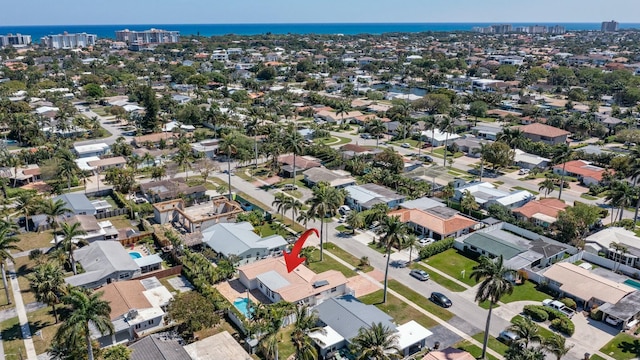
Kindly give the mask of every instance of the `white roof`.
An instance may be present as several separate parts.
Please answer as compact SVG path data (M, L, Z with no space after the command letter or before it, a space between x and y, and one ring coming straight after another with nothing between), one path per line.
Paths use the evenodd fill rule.
M173 298L172 294L169 291L165 286L160 286L147 290L143 291L143 294L154 308L161 308L167 305Z
M506 206L517 203L526 199L534 197L534 195L533 194L529 192L524 190L520 190L499 198L495 200L496 202L501 204L502 205Z
M324 334L320 331L311 332L309 335L315 341L317 345L324 349L329 348L346 340L337 332L329 326L323 327Z
M76 163L81 170L86 171L91 171L95 168L87 164L90 162L100 160L100 158L96 156L91 156L89 157L79 158L75 160Z
M629 247L640 248L640 238L636 236L634 232L625 229L621 227L610 227L595 233L584 239L586 243L597 243L601 248L605 249L609 248L612 242L617 242Z
M531 154L525 152L519 149L516 149L515 152L514 161L517 162L522 162L524 163L538 165L544 162L548 162L552 161L550 159Z
M449 141L454 140L460 138L460 135L459 135L452 133L448 133L442 132L438 129L434 129L433 135L431 130L427 131L423 131L422 130L421 135L430 139L433 137L436 141L443 141L447 140L447 136L448 134L448 139Z
M125 111L128 112L136 111L140 110L144 110L144 108L137 105L129 104L122 106Z
M100 151L105 151L103 150L109 149L109 145L105 143L95 143L97 144L79 145L74 145L74 148L76 152L80 154L84 153Z
M59 111L59 108L55 107L46 106L43 106L36 108L35 111L36 114L40 114L51 111Z
M416 321L412 320L396 328L398 335L397 344L400 349L405 349L411 346L432 335L433 333L416 322Z

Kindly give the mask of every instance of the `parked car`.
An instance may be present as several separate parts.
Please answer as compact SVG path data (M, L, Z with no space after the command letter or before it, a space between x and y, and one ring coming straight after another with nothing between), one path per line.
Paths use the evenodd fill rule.
M436 241L432 238L422 238L418 240L420 246L424 246L429 245L435 242Z
M519 339L519 336L515 333L511 331L507 330L504 330L499 334L498 339L508 345L515 341Z
M452 306L452 302L451 301L448 297L441 293L437 292L432 292L430 298L431 301L443 307L447 308Z
M373 230L380 226L380 222L378 221L373 221L369 229L372 230Z
M296 190L298 189L298 186L293 184L285 184L282 188L283 191L287 191Z
M408 143L402 143L401 146L403 148L409 148L412 146Z
M564 314L568 317L570 318L575 314L574 310L566 306L561 302L556 300L548 299L546 299L542 301L543 305L557 310Z
M359 135L361 136L360 137L364 139L371 139L371 135L367 133L363 133Z
M430 276L429 275L426 271L417 269L415 269L410 271L410 275L415 278L421 281L425 281L429 280Z
M343 205L339 207L338 211L341 215L345 215L349 213L351 211L350 207L346 205Z
M433 162L433 158L431 156L427 155L423 155L420 157L422 161L427 162Z
M525 175L530 173L530 169L522 168L521 168L518 173L520 175Z
M340 223L344 223L346 220L346 215L342 215L338 221Z

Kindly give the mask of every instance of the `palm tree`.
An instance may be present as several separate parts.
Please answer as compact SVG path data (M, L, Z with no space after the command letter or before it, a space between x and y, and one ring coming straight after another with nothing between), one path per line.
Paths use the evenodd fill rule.
M385 132L386 131L386 127L385 125L380 119L376 118L369 123L367 127L370 134L375 137L376 141L376 148L379 147L379 136Z
M71 187L71 181L80 171L76 162L73 154L68 150L64 149L65 150L59 150L56 154L58 159L57 170L57 175L62 178L67 178L68 191Z
M286 211L291 210L292 214L291 216L291 220L292 226L299 211L303 208L304 204L295 198L293 197L287 196L287 201L285 202L284 211L286 214Z
M498 135L496 140L504 142L508 144L511 148L516 149L522 146L525 140L523 131L517 127L505 127Z
M297 222L303 224L305 228L306 231L308 226L309 221L313 220L314 218L313 214L308 211L301 211L299 215L296 219Z
M52 310L54 314L55 322L58 323L58 316L56 308L56 304L60 304L61 298L65 293L67 288L64 278L64 271L57 261L48 261L35 267L34 271L30 274L28 276L30 286L35 295L37 301L44 303L52 307Z
M61 228L63 236L62 243L63 248L68 252L68 260L71 265L73 273L77 275L76 263L73 254L74 243L73 242L74 238L81 236L86 234L86 231L82 229L80 222L76 222L72 224L66 223L63 223Z
M321 327L317 326L318 321L318 317L315 312L311 310L308 306L299 306L296 310L296 318L291 335L291 341L294 347L296 359L301 360L314 360L318 358L318 354L313 342L313 341L309 335L312 332L318 332L325 333L325 330Z
M388 278L388 273L392 247L395 247L401 250L406 235L408 231L407 223L402 222L398 216L389 217L388 215L383 223L383 228L385 233L381 239L382 242L386 248L386 255L387 260L385 269L384 282L383 303L386 303L387 298Z
M406 235L406 236L403 243L406 249L407 246L410 250L409 255L409 263L413 262L412 261L412 253L413 249L417 247L419 245L419 241L417 236L413 233Z
M628 253L628 248L623 243L615 242L611 242L610 244L610 248L615 250L616 255L618 264L618 271L619 269L621 264L624 256L624 254Z
M463 212L466 208L469 211L468 214L471 215L471 212L479 209L479 206L474 196L469 190L465 190L461 199L460 204L461 209Z
M227 171L228 173L228 178L229 194L228 196L229 200L232 200L231 185L231 160L233 156L237 153L237 148L235 144L235 139L231 133L222 137L222 138L219 142L218 146L218 150L226 155L227 159L228 167Z
M450 117L446 116L445 115L438 123L438 130L445 133L444 154L444 161L443 163L446 168L448 149L447 151L448 145L448 137L453 128L453 121Z
M36 209L38 205L39 199L37 196L30 192L20 192L14 201L16 207L25 217L25 229L28 233L30 231L29 226L29 222L30 216Z
M274 199L272 202L271 206L276 208L276 212L277 211L279 215L281 212L284 219L284 213L286 210L286 206L287 202L290 197L287 195L281 192L274 194Z
M479 260L479 264L474 267L471 276L477 281L482 281L480 284L476 293L475 300L479 302L489 301L490 304L485 329L481 358L485 359L492 311L494 305L499 302L500 298L505 295L513 293L513 285L507 277L515 275L515 271L504 267L504 263L502 255L497 260L493 260L485 256L481 256Z
M324 183L320 183L319 185L313 188L313 195L307 202L310 206L308 212L312 213L316 219L320 219L320 261L323 261L323 240L324 226L323 227L324 220L327 214L334 214L335 212L344 201L344 194L340 191Z
M550 353L556 356L556 359L559 360L565 355L572 349L574 345L572 344L568 346L566 344L566 338L559 334L555 334L545 339L542 344L544 349Z
M546 199L549 194L555 190L555 183L552 179L547 177L545 180L539 183L539 191L543 191Z
M433 139L435 136L435 130L439 125L439 121L436 117L432 116L427 116L427 117L422 120L424 120L424 124L425 130L431 130L432 134L431 141L432 141L431 145L431 154L433 154L434 147L433 144Z
M352 352L357 355L356 360L368 360L372 359L379 360L393 360L402 358L399 347L397 346L398 336L395 331L386 326L381 323L374 323L369 327L364 327L359 329L358 334L352 341Z
M526 316L515 319L512 324L508 327L508 330L516 334L519 338L515 342L523 345L526 349L530 342L535 342L540 343L543 338L539 333L539 329L538 325L533 322L530 317Z
M66 203L61 199L54 201L50 198L43 201L40 206L41 211L47 216L47 221L50 227L55 231L59 225L58 218L63 215L71 211L66 207ZM56 236L53 237L56 241L56 246L58 245Z
M617 180L611 184L606 196L605 200L609 202L611 206L611 208L618 207L619 220L618 221L622 220L625 207L631 206L636 195L636 190L625 180Z
M352 230L352 234L356 234L355 233L356 228L361 228L365 226L365 220L361 212L351 211L347 214L345 222L350 226Z
M91 328L95 328L101 335L113 333L114 328L110 318L111 309L109 303L101 298L103 292L95 292L90 294L84 290L79 288L71 288L68 294L62 298L63 302L70 307L68 315L64 322L58 329L55 335L55 340L61 343L76 345L82 338L86 341L88 360L94 360L91 336Z
M288 131L283 140L283 144L285 148L293 153L293 175L292 184L296 185L295 184L296 180L296 157L304 151L304 139L300 133L293 127L289 127Z
M451 198L455 195L455 189L453 185L453 183L449 182L442 190L442 197L446 199L447 205L448 206L449 206L449 202Z
M179 149L175 156L174 155L173 160L185 173L185 180L188 180L188 171L191 167L191 163L194 159L193 153L188 145L181 145Z
M341 116L342 123L344 123L344 115L349 113L351 109L350 103L346 102L338 102L335 107L335 111L337 116Z
M11 300L7 283L5 265L7 260L13 260L10 250L22 250L15 244L19 242L19 239L10 235L12 232L11 228L7 226L2 226L0 229L0 269L2 273L2 279L6 297L7 299L7 304L11 304Z
M562 170L560 186L558 199L561 199L561 197L564 185L564 181L566 173L565 170L567 161L572 157L573 151L568 145L563 144L555 149L553 159L553 163L557 164L562 163Z

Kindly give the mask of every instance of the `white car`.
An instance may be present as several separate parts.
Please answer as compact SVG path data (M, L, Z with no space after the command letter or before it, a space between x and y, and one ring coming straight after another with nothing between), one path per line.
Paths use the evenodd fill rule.
M421 238L423 239L419 239L418 243L419 241L420 246L426 246L431 244L435 242L435 239L431 238Z
M346 220L347 216L345 215L343 215L343 217L342 215L338 221L340 223L344 223Z
M409 148L412 146L408 143L402 143L401 146L403 148Z
M518 173L520 175L526 175L530 173L530 169L522 168L521 168Z

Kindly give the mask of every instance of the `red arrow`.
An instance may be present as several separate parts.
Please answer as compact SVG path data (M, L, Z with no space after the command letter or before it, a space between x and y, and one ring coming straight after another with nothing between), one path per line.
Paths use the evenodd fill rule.
M319 236L318 230L314 228L306 230L295 243L293 247L289 253L284 252L284 257L287 269L289 273L306 260L307 259L303 257L299 257L300 252L304 244L304 243L311 234L314 233Z

